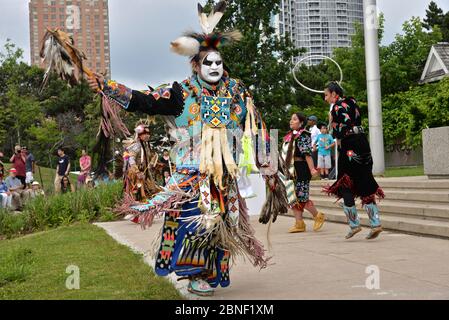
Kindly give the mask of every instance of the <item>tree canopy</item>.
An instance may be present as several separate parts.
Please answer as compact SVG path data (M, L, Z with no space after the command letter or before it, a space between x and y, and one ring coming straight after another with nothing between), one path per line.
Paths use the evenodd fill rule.
M383 25L384 19L381 15L379 34L379 51L385 144L388 149L399 148L403 149L414 148L421 144L422 128L447 125L448 119L445 112L438 115L428 115L428 109L430 105L436 113L439 105L443 111L446 106L444 90L448 87L445 81L430 85L419 86L418 82L423 71L431 46L441 41L443 37L441 30L437 25L427 31L419 18L414 17L403 23L402 34L397 34L394 41L388 45L380 45L383 33ZM364 35L363 28L359 25L355 25L356 32L352 39L352 45L347 48L337 48L334 52L334 58L344 71L344 81L342 85L347 96L354 96L358 101L361 107L364 120L364 126L368 127L368 121ZM334 65L325 61L318 65L310 67L303 66L298 73L298 77L305 83L316 88L326 80L337 80L339 76ZM328 107L317 96L300 89L297 93L297 102L296 109L316 114L320 119L327 120ZM422 95L422 103L418 100Z

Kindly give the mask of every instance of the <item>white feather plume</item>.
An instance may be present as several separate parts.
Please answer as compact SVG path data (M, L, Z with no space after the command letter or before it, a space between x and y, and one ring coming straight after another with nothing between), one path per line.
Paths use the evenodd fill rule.
M209 34L213 32L215 28L223 17L226 7L226 1L220 1L212 10L210 14L206 15L203 10L203 8L199 3L198 6L198 12L200 24L202 30L205 34Z
M171 43L171 50L176 53L181 55L188 56L193 56L199 53L200 47L200 43L195 39L191 37L184 36L177 39Z

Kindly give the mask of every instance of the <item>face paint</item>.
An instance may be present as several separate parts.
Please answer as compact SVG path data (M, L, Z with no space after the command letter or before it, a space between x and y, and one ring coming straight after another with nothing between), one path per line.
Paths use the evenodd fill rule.
M224 72L223 67L223 62L221 56L218 52L211 52L204 58L201 64L201 78L209 83L215 83L219 82L222 77Z

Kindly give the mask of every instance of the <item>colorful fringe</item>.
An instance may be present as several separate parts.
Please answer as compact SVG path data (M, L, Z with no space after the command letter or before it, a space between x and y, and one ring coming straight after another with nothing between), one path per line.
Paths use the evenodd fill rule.
M371 195L366 197L362 197L362 204L365 205L373 203L376 203L376 196L378 200L381 200L385 198L385 195L383 190L379 187L375 193Z
M170 211L181 208L184 203L191 201L191 197L182 192L178 192L172 191L170 197L163 201L152 202L154 203L150 208L138 213L139 221L140 225L141 224L143 228L150 227L155 217L163 216L166 211ZM134 207L135 209L139 211L138 207Z
M113 214L114 213L118 216L120 216L125 217L130 215L135 216L139 213L139 212L132 208L134 206L138 204L133 198L132 196L126 193L124 193L124 197L122 201L118 204L116 206L113 210Z
M260 267L260 269L266 268L268 263L269 258L265 258L265 250L263 245L255 236L255 231L250 223L250 217L248 213L248 209L245 200L239 195L239 209L240 213L239 220L239 231L237 235L241 244L244 248L246 255L254 267Z
M130 136L130 133L126 126L121 119L119 114L121 107L117 105L116 101L109 99L103 92L102 97L102 109L101 107L102 115L100 127L107 139L114 136L121 136L125 137Z
M346 173L345 175L332 185L328 185L322 188L322 192L328 195L335 195L338 202L342 198L339 192L339 188L345 188L350 189L354 196L354 198L360 197L355 189L354 184L352 180ZM376 203L376 199L381 200L385 198L385 195L382 189L379 187L375 193L371 195L365 197L361 197L362 203L364 205L372 203Z
M181 208L184 203L191 201L191 196L187 193L175 191L169 191L169 193L161 192L159 194L170 194L170 196L162 201L154 201L154 198L147 201L152 203L149 207L149 203L145 204L136 202L130 195L126 195L121 203L114 209L114 213L121 215L130 215L133 217L129 219L137 222L144 228L151 227L155 218L162 217L166 211L172 211L177 208Z
M328 196L333 195L337 196L340 201L341 197L339 193L339 189L342 188L346 188L351 190L351 191L354 195L356 194L353 183L351 179L348 175L345 174L344 176L337 181L332 185L328 185L324 187L323 188L322 192L326 193Z
M238 189L235 179L234 182L236 190L236 194L238 198L238 209L239 215L237 220L233 218L230 212L222 213L206 211L201 214L189 217L178 218L187 224L187 228L194 226L197 231L195 237L202 240L200 246L208 243L230 252L231 258L235 261L236 257L240 256L249 260L255 267L266 268L268 259L264 258L265 250L261 242L256 239L254 230L250 224L250 220L247 206ZM234 222L239 223L233 227Z

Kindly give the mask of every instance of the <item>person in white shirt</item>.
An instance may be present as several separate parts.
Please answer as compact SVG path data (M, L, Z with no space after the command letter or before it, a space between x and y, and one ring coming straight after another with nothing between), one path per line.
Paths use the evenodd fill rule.
M316 140L316 139L321 132L317 125L319 119L315 116L311 116L309 117L308 118L308 124L309 130L311 134L312 146L313 150L314 150L315 150ZM312 158L314 163L314 167L317 168L318 160L318 153L319 152L315 151L312 152Z

